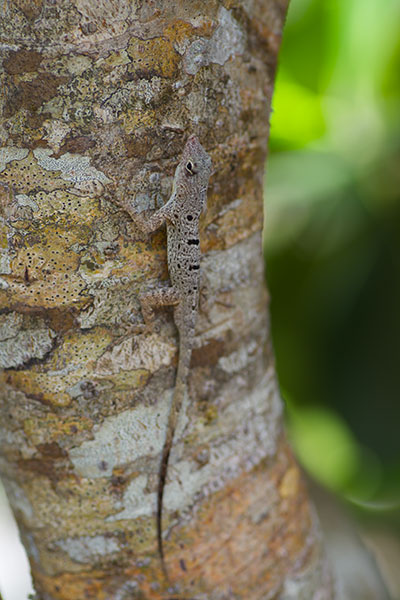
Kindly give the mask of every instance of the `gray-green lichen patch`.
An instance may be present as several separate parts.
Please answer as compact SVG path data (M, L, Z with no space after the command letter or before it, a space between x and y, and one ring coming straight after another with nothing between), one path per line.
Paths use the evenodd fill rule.
M35 201L25 194L19 194L15 195L15 197L16 202L17 200L18 206L19 206L31 208L35 212L39 210L38 204Z
M183 451L182 440L177 442L172 450L170 462L171 466L169 480L166 486L164 496L164 506L171 511L184 509L192 503L195 496L200 492L206 495L211 494L224 487L225 483L240 475L244 470L249 471L267 457L274 455L280 431L278 424L282 409L272 369L269 370L252 392L230 403L221 411L215 424L202 429L200 435L202 444L209 444L209 460L200 468L196 461L178 460ZM237 387L237 381L233 379L221 393L229 395L230 399L234 397L232 387ZM246 413L246 421L242 420Z
M135 93L138 99L142 100L147 106L152 102L157 99L159 95L162 91L162 78L153 76L150 82L145 79L140 79L135 85Z
M208 495L214 493L245 470L250 470L266 457L274 455L279 434L279 418L281 414L281 405L272 370L271 368L251 393L236 402L245 405L246 422L236 403L228 404L221 412L220 417L214 425L198 432L202 443L210 447L208 460L201 465L193 458L182 460L185 444L182 436L187 428L197 429L201 426L189 422L186 415L188 408L188 398L186 398L179 422L171 455L169 476L164 495L164 505L168 511L181 511L188 508L198 494ZM72 460L78 473L94 477L111 474L112 468L145 455L159 456L165 434L160 428L148 410L142 407L110 419L104 424L93 442L86 442L78 449L72 451ZM147 491L148 475L143 473L131 481L125 492L122 500L113 505L118 512L106 520L113 521L149 516L154 513L156 504L156 493ZM164 399L157 416L159 423L165 423L167 404ZM223 393L233 397L229 383ZM104 448L111 439L115 440L112 447ZM154 464L153 471L157 472L159 464ZM147 429L153 431L152 435L147 434ZM237 385L233 379L232 386Z
M15 514L19 511L24 517L26 523L31 522L34 518L34 513L32 505L30 501L27 497L22 487L21 488L18 484L2 474L2 482L6 491L9 501Z
M0 315L0 368L8 368L21 366L32 359L42 359L52 348L54 339L56 334L42 322L36 319L36 323L27 328L23 328L23 322L24 320L23 315L13 312Z
M85 442L70 451L70 458L78 474L84 477L99 478L111 476L114 468L123 466L142 458L158 456L161 450L165 434L163 426L167 421L170 399L170 393L166 393L158 402L158 410L154 411L154 406L146 406L142 405L106 419L95 433L93 440Z
M119 551L119 544L114 538L101 535L97 535L92 537L88 536L84 536L73 538L68 538L59 540L54 544L68 554L71 559L79 563L87 563L95 559L115 553Z
M218 365L226 372L230 374L238 372L247 367L249 363L254 355L257 349L257 343L254 339L247 345L243 344L238 350L234 352L227 356L221 357L218 362Z
M110 350L104 353L97 362L96 367L96 375L107 376L118 373L125 370L127 371L140 369L144 369L152 373L164 366L169 366L176 352L176 348L171 341L165 341L158 335L154 333L150 335L137 335L134 339L134 349L132 346L132 338L123 339L120 344L116 345Z
M77 319L82 329L89 329L99 325L120 326L126 319L129 312L136 313L138 309L137 291L133 285L128 289L124 286L125 280L116 285L115 279L109 277L100 282L92 283L88 282L87 291L93 298L91 305L80 312Z
M207 280L212 290L216 290L221 289L225 291L234 290L247 285L251 282L253 286L259 284L263 275L263 266L260 257L262 245L261 242L261 234L257 232L248 238L223 251L211 251L202 259L202 270L207 276Z
M5 340L16 336L22 326L23 319L23 315L14 311L9 313L3 314L0 317L0 342Z
M200 38L191 43L184 56L184 69L188 74L193 75L197 73L201 67L207 66L211 63L223 65L233 56L243 54L245 47L245 36L240 26L229 11L222 6L218 13L218 25L210 39Z
M51 156L52 150L45 148L36 148L33 153L39 164L42 168L51 171L60 171L62 179L76 183L78 183L96 180L102 183L109 183L110 181L104 174L90 165L90 157L76 154L65 153L59 158L55 158Z
M43 126L46 132L43 139L46 139L48 144L54 152L58 152L66 136L67 136L71 129L69 126L58 119L55 119L44 121Z
M155 513L156 509L156 500L157 496L156 492L147 492L146 489L148 482L148 478L146 475L142 474L133 479L128 486L124 494L123 500L121 503L115 503L114 508L118 510L119 504L123 510L112 515L105 520L108 522L112 522L127 519L135 519L141 517L148 517Z
M92 2L92 0L77 0L76 6L81 16L82 20L80 27L86 35L95 40L108 39L112 30L114 38L122 34L138 17L139 9L142 3L137 0L131 0L128 2L113 1L101 2ZM78 31L76 35L82 35L82 31Z
M97 116L101 117L104 122L112 122L119 113L121 105L131 106L138 113L145 107L160 102L164 91L164 86L161 77L153 76L150 81L143 79L133 82L128 82L124 85L113 92L95 111Z
M0 173L4 170L7 164L8 163L15 160L21 160L25 158L28 154L30 150L23 148L17 148L12 146L8 147L0 148Z

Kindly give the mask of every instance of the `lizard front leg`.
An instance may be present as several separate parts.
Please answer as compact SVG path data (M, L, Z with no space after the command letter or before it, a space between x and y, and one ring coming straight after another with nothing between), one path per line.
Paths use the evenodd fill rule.
M145 216L141 213L136 212L126 200L121 207L128 213L131 219L138 229L144 233L149 234L160 228L165 222L167 220L173 219L173 196L171 196L170 200L156 212L149 216Z
M145 323L145 331L148 332L154 330L155 309L165 306L176 306L180 301L180 294L178 290L172 287L149 291L140 295L139 298L141 306L143 318Z
M155 327L154 323L155 319L155 309L165 306L176 306L180 301L180 296L178 291L173 287L142 293L139 297L144 323L145 324L135 323L130 326L126 332L108 345L106 350L110 351L113 347L122 343L126 339L132 335L146 334L154 331Z

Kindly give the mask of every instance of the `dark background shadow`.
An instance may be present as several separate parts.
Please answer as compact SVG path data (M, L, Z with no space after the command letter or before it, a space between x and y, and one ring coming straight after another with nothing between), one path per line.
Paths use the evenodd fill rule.
M290 435L302 463L315 478L344 499L369 532L377 531L400 544L400 26L400 2L393 0L292 0L284 35L271 120L270 156L267 162L265 248L267 276L271 297L272 329L281 389L285 398Z

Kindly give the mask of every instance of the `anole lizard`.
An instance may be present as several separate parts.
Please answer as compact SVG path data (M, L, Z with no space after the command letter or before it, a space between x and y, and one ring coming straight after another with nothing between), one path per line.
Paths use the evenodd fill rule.
M157 533L158 547L164 573L167 577L162 536L162 516L164 491L170 454L178 418L185 394L189 370L199 302L200 268L199 219L207 204L207 189L212 167L211 159L202 146L196 136L192 134L187 141L174 176L172 193L166 204L146 220L125 203L124 208L129 214L136 225L145 233L152 233L166 221L167 227L167 249L168 265L171 287L145 293L140 298L143 316L147 328L151 328L154 317L154 309L161 306L174 305L174 319L179 335L179 358L172 403L169 414L166 435L161 458L157 498Z

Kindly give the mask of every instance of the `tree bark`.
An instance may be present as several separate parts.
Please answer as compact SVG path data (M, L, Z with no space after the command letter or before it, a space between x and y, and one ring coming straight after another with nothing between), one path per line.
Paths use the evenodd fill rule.
M6 0L1 7L1 92L0 159L1 243L0 251L1 475L29 557L35 586L42 600L125 599L330 599L333 594L317 522L282 429L282 413L271 352L261 249L263 171L268 137L268 118L276 62L287 0L120 1ZM167 281L165 231L147 237L140 234L120 205L129 197L137 210L155 209L167 200L176 164L189 133L195 133L213 158L214 172L201 231L203 295L191 365L189 393L175 437L164 500L165 554L171 581L164 579L157 550L155 511L159 466L177 364L177 333L169 310L157 315L158 330L144 336L128 333L133 321L141 320L138 293Z

